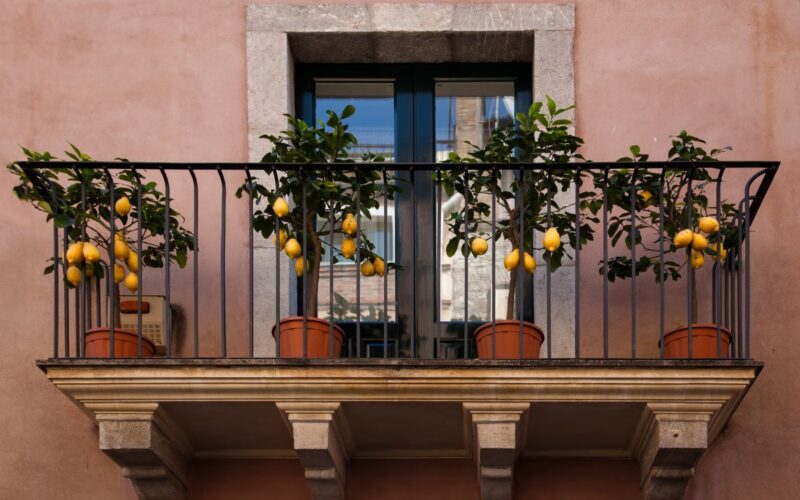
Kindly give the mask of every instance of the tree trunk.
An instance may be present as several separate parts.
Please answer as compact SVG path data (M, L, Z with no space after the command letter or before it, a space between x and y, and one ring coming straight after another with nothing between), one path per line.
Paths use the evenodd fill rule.
M516 269L515 269L510 272L509 292L507 298L507 302L506 309L507 307L506 318L508 320L514 320L514 310L516 294L516 287L517 275L518 273Z
M697 284L696 273L695 269L691 269L689 270L691 277L691 305L692 309L691 313L691 321L693 324L698 322L698 301Z
M312 232L311 236L311 240L313 251L313 261L309 263L309 271L303 279L308 279L306 291L307 295L304 299L308 316L318 317L318 294L321 263L321 244L317 235Z
M514 311L516 299L516 288L518 270L515 267L510 273L509 289L506 307L506 320L514 320ZM513 210L508 218L513 222L510 224L509 235L509 240L512 244L512 251L517 248L519 251L519 259L518 266L524 266L524 252L517 243L517 234L515 228L516 224L514 223L516 210ZM494 282L491 286L495 286Z

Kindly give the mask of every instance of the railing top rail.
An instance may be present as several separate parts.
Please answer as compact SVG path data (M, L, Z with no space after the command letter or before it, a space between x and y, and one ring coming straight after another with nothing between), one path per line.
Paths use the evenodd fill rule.
M92 165L115 170L124 169L154 169L182 171L187 170L229 170L233 171L252 170L325 170L329 169L358 170L375 170L375 166L385 166L395 170L427 170L469 168L474 170L485 169L512 170L546 170L550 169L587 170L610 170L636 167L642 169L687 169L700 166L711 169L778 169L780 161L740 161L663 161L629 162L614 161L608 162L548 163L519 162L515 163L387 163L296 163L202 162L146 162L92 161L88 162L64 161L41 162L37 161L22 161L17 163L23 168L85 168Z

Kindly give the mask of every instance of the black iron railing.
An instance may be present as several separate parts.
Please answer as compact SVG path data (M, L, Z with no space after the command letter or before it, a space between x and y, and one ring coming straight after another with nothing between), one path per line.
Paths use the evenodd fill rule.
M268 335L273 325L255 325L256 277L256 239L253 216L260 199L246 188L244 200L229 200L230 184L251 186L256 176L279 181L286 172L302 172L309 178L335 170L380 172L380 183L402 182L408 211L396 210L395 219L409 213L415 229L408 234L413 241L401 241L406 265L394 268L395 302L410 304L408 318L396 311L391 319L388 305L390 271L382 275L382 303L373 304L378 319L362 320L362 277L356 265L351 278L355 283L355 316L330 323L343 327L347 335L342 357L476 357L473 333L479 322L469 317L469 283L476 275L468 257L463 263L463 319L446 321L441 318L443 225L441 171L459 172L466 186L481 172L506 173L521 179L530 172L571 171L574 184L559 196L568 197L576 233L570 236L569 257L574 260L574 303L571 357L586 357L580 350L584 341L596 346L594 357L638 357L642 337L659 346L650 357L664 357L664 339L667 323L676 323L668 305L685 304L685 323L688 327L688 358L692 358L692 331L698 311L692 294L694 273L688 272L679 287L669 281L667 260L672 243L666 236L664 178L672 173L686 172L683 204L700 203L718 223L722 222L725 199L733 200L733 235L725 241L727 256L717 255L712 265L709 322L716 330L717 358L750 359L751 271L750 231L752 223L780 165L776 162L688 162L592 163L551 165L537 164L266 164L218 163L24 162L20 164L39 191L51 194L50 203L57 216L60 201L53 183L59 180L38 174L43 169L99 169L106 174L109 206L116 205L115 174L123 170L133 172L139 184L135 206L141 205L143 179L152 180L155 173L164 192L165 227L170 226L170 204L181 202L191 226L192 242L186 273L191 276L191 300L182 305L192 323L191 332L181 332L185 340L180 351L174 347L171 307L164 308L164 356L196 358L204 351L216 350L214 357L228 357L228 317L247 315L247 332L234 332L239 343L246 334L248 356L255 357L255 335ZM85 357L87 330L105 326L111 333L110 357L114 357L115 321L118 289L113 280L114 260L101 261L105 278L86 279L75 288L67 284L63 257L69 244L68 230L53 222L53 358ZM553 335L554 327L552 269L546 262L537 273L544 272L544 285L525 276L522 251L517 271L516 316L543 325L542 359L554 357ZM279 245L275 245L273 268L275 302L272 317L280 319L287 304L293 304L303 318L303 356L308 355L307 279L299 279L287 286L280 274L288 271ZM170 261L170 239L168 230L163 241L163 270L145 269L159 279L144 281L145 266L139 265L136 314L137 356L143 356L143 289L163 295L167 305L171 304L175 268ZM247 240L232 242L247 249L235 257L247 259L247 305L226 301L227 250L230 245L228 223L247 224ZM649 207L660 206L651 228L658 250L652 261L658 279L643 281L636 267L641 257L637 242L646 237L636 218L641 211L642 177L661 179L655 190L648 186ZM626 356L613 355L610 343L612 336L618 341L624 333L610 327L610 283L621 277L629 279L630 353ZM204 291L199 268L201 255L211 253L217 264L219 317L210 319L200 307L200 296ZM488 294L490 317L484 319L492 324L492 357L496 357L496 338L499 242L490 237L491 273L480 277ZM620 205L630 202L626 237L632 244L618 247L611 241L610 224L619 223ZM710 171L710 198L693 201L693 170L700 168ZM472 200L467 189L462 204L467 206L480 201L490 206L488 233L495 234L499 215L495 190L489 200ZM640 333L638 312L645 296L657 326L652 332ZM216 320L220 326L217 346L201 346L200 326ZM519 233L533 242L539 232L525 226L524 197L517 197ZM433 266L421 270L420 241L434 238ZM328 272L329 318L335 319L335 265ZM582 316L588 308L594 313L592 339L581 338ZM434 324L421 324L417 315L422 302L429 300ZM191 188L180 191L192 201L180 200L170 184L180 177ZM201 222L201 206L209 206L215 197L220 211ZM419 289L420 274L434 272L433 289ZM630 264L630 276L612 276L614 262ZM546 218L565 202L548 197ZM208 172L217 174L216 188L200 186L199 178L210 181ZM139 226L132 247L142 256L142 232ZM386 222L391 201L383 189L382 212ZM245 204L249 220L243 221L242 210L229 210L231 203ZM578 245L587 226L594 230L594 239ZM110 242L115 241L114 211L109 212ZM696 213L687 210L686 228L695 226ZM632 179L629 185L611 185L614 176ZM724 330L731 333L730 347L725 349L721 340ZM275 337L277 357L281 354L279 321ZM423 352L419 344L424 336L434 347ZM586 200L595 200L596 214L587 209ZM388 237L383 237L382 255L388 255ZM687 248L686 261L676 263L688 269L691 253ZM356 213L360 229L362 211L356 198ZM470 247L470 231L465 231L463 244ZM519 352L523 352L522 325L520 321ZM393 226L394 240L406 237ZM433 213L432 220L420 222L419 216ZM332 231L324 244L334 247ZM621 204L620 189L630 191ZM543 294L545 305L532 303ZM613 252L630 260L614 260ZM333 356L333 334L328 356ZM305 213L305 196L299 201Z

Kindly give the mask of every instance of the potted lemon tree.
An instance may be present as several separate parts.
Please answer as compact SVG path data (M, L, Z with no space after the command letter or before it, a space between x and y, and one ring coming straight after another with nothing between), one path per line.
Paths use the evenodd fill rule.
M538 326L523 320L523 315L517 306L517 281L520 275L519 266L527 273L533 273L537 266L533 251L541 249L546 264L553 271L560 267L564 258L573 258L564 243L574 248L592 239L593 231L591 224L598 221L592 214L582 218L579 242L576 237L575 204L559 202L558 195L576 187L576 170L564 167L567 163L582 158L578 151L584 140L570 132L572 121L564 116L572 107L561 108L548 96L545 103L536 101L526 113L518 113L516 126L507 126L493 131L484 147L477 147L464 158L452 152L447 163L470 163L468 170L455 168L442 171L437 180L449 196L458 193L465 199L464 208L447 215L444 222L452 235L446 246L446 253L452 257L459 249L464 257L486 258L490 240L510 242L511 250L503 259L504 267L509 273L509 290L507 298L505 319L483 324L475 332L478 358L492 358L492 335L495 330L495 358L538 358L544 335ZM542 162L542 168L524 170L505 183L501 169L481 168L480 163L514 163L519 162ZM542 247L534 247L533 238L534 231L543 232ZM492 231L492 207L490 199L501 209L495 211L495 225ZM523 352L520 352L520 321L523 333ZM596 202L592 207L596 213Z
M304 336L306 344L305 356L313 358L340 356L345 332L333 323L334 353L329 352L331 323L318 317L318 295L321 265L326 257L332 265L341 261L350 261L358 265L363 276L381 276L395 264L386 263L358 223L358 209L362 217L371 218L371 209L378 208L380 199L385 195L392 201L399 187L392 182L383 183L381 174L377 171L357 167L347 150L358 142L344 121L355 113L355 108L348 104L340 114L328 110L326 122L312 126L293 116L287 115L289 128L278 135L261 136L270 141L272 148L262 159L263 163L276 165L289 163L308 164L333 164L327 169L288 169L279 176L275 188L266 186L254 178L238 188L237 197L247 192L252 194L255 204L253 226L264 238L274 237L278 246L294 263L295 275L306 281L303 302L306 314L305 329L303 316L284 317L279 321L280 357L303 357ZM328 246L331 233L343 236L340 248ZM383 158L368 153L361 158L362 162L382 162ZM341 167L348 163L354 164L352 169ZM266 168L266 174L274 174L274 170Z
M610 282L652 271L656 280L679 280L684 276L691 280L689 290L691 304L692 358L717 358L717 324L698 322L698 271L710 260L714 262L724 261L730 248L736 244L738 211L736 205L720 199L720 211L716 212L716 203L709 200L708 188L716 185L711 170L702 164L717 161L717 156L730 147L706 150L705 141L684 131L673 137L668 156L669 161L698 162L688 168L667 169L662 173L641 168L621 169L610 174L607 180L599 173L594 173L594 184L598 191L606 189L609 208L612 212L607 231L613 247L622 241L629 250L633 244L639 249L635 265L629 255L616 256L608 260L607 269L600 263L599 273L607 273ZM685 358L689 356L688 324L664 333L664 355L668 358ZM618 160L625 162L641 162L649 159L637 144L630 147L631 155ZM727 356L732 334L726 329L720 327L720 355ZM664 249L664 265L661 269L660 248ZM636 193L636 199L631 201L632 191ZM663 205L663 226L662 221L660 205ZM636 227L632 227L632 210Z
M120 304L121 285L131 292L138 290L142 267L163 267L166 254L164 236L168 232L170 241L168 258L183 267L194 244L194 235L181 226L183 217L170 208L168 227L165 228L166 198L154 182L146 182L143 175L126 168L113 175L114 205L112 206L109 179L105 171L97 168L88 154L71 144L71 150L64 152L70 160L87 163L84 168L64 168L50 152L37 152L22 147L27 161L52 162L52 167L25 170L16 161L6 167L19 180L13 189L17 197L42 213L64 232L66 250L57 263L52 257L44 274L62 270L65 282L72 289L103 279L108 271L114 284L111 291L115 315L108 320L114 323L114 357L135 357L138 352L138 336L136 332L121 329ZM110 357L110 325L86 330L84 357ZM142 338L142 356L152 356L155 350L151 341ZM136 252L139 229L142 237L141 256ZM137 195L141 184L141 205Z

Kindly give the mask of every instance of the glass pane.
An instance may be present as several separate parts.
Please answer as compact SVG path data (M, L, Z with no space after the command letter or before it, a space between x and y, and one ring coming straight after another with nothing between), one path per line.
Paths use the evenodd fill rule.
M358 161L364 153L373 153L383 156L388 163L395 159L394 84L389 81L320 80L315 83L315 112L318 120L325 120L325 110L332 110L338 113L349 104L356 108L355 114L347 120L349 131L357 137L359 144L350 151L350 157ZM344 260L336 251L337 261L332 267L330 261L331 252L326 252L320 274L320 283L318 299L320 317L330 318L330 303L329 282L332 271L334 287L333 320L338 321L355 320L358 309L356 301L356 266L352 260ZM375 247L375 251L387 262L394 262L394 205L390 202L385 219L383 201L379 197L380 207L370 211L370 218L361 216L361 227ZM361 291L360 308L362 321L383 320L383 278L376 275L369 277L361 275L360 280ZM395 271L389 271L387 290L387 315L390 320L395 319ZM343 239L342 234L335 234L334 245L340 250ZM384 255L384 241L387 246L387 255ZM393 172L387 172L387 177L391 178Z
M445 160L450 152L456 152L463 156L474 148L465 142L480 146L485 145L493 129L512 124L514 119L514 83L510 81L438 81L436 85L435 106L436 125L435 129L436 157L437 161ZM440 317L442 321L464 321L465 294L464 277L465 259L458 251L452 258L447 256L446 246L452 235L444 225L444 221L454 212L464 210L464 198L458 193L449 198L443 192L439 224L442 229L440 237L441 287ZM492 259L491 249L485 255L469 259L469 320L491 320L491 281ZM504 256L511 250L509 242L501 240L497 242L495 265L495 301L497 319L504 319L506 315L506 301L508 296L509 274L503 267ZM491 230L490 225L478 228L478 234L487 238ZM511 178L510 172L504 177L504 183L508 183ZM504 216L498 204L498 220ZM491 205L491 198L487 196L485 202Z

